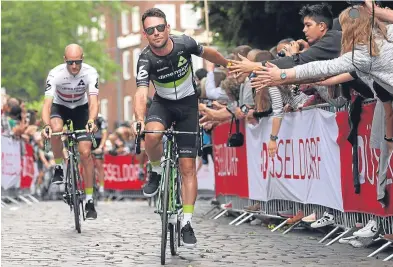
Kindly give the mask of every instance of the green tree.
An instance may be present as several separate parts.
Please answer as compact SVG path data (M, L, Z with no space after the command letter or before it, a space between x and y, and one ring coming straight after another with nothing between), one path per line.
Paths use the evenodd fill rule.
M290 37L295 38L304 38L303 30L303 25L300 19L299 11L305 5L319 4L322 1L238 1L208 1L209 13L209 18L210 30L219 34L214 43L224 44L229 47L247 44L260 49L269 49L282 39ZM331 1L327 3L332 6L333 15L338 16L341 11L350 5L344 1ZM204 7L204 1L200 1L194 5ZM384 4L392 6L393 4L387 2ZM201 25L205 23L203 18Z
M118 66L111 59L109 54L105 50L105 42L95 42L91 41L87 32L78 37L77 30L79 25L88 29L100 28L98 20L92 20L93 17L98 17L103 14L103 9L107 13L118 12L122 7L120 2L68 1L61 2L49 1L34 2L14 1L12 2L3 2L1 8L1 24L2 36L1 41L2 87L6 87L9 94L29 100L38 100L43 94L47 75L50 69L61 63L65 45L72 43L78 43L84 48L85 62L94 66L105 80L111 80L114 72Z

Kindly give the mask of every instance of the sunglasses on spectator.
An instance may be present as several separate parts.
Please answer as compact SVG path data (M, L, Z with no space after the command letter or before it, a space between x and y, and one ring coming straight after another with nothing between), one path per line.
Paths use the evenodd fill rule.
M77 65L81 65L81 64L83 60L66 60L67 65L73 65L75 63Z
M165 30L166 26L166 24L158 24L160 25L153 26L145 29L146 34L151 35L154 33L154 29L157 29L158 32L163 32Z

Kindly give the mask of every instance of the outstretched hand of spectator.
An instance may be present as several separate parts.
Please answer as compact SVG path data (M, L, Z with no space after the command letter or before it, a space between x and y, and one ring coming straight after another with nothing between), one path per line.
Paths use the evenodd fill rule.
M281 69L279 68L275 65L267 61L266 66L260 67L263 69L259 71L255 71L256 77L252 79L252 84L254 81L254 85L259 86L264 85L265 87L268 86L273 86L283 84L284 81L281 78Z
M251 61L244 57L239 54L238 55L241 60L242 61L231 60L227 67L230 71L228 72L231 74L236 76L234 77L237 77L244 74L245 73L250 73L256 69L259 69L261 66L261 64L254 62Z

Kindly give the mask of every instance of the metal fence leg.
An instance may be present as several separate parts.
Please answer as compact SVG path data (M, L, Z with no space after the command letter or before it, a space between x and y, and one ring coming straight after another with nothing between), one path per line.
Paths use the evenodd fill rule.
M20 203L14 199L8 196L6 198L10 201L19 206L20 206Z
M390 241L386 243L379 248L369 255L366 257L372 257L376 255L377 254L382 251L393 243L393 242Z
M302 222L300 221L298 222L297 222L290 227L285 231L283 232L283 236L284 235L289 232L295 227Z
M350 231L352 229L348 229L341 234L332 240L328 243L325 245L328 246L336 242L337 241Z
M219 213L215 218L214 216L214 220L215 220L222 216L226 213L227 213L227 210L223 210L223 211Z
M29 195L26 196L29 197L33 202L37 203L41 202L33 196L29 194Z
M1 206L3 207L7 207L10 205L6 204L2 199L1 202Z
M338 230L342 227L338 226L336 227L324 237L317 243L322 243L332 235Z
M23 196L19 196L19 198L27 204L30 205L32 205L32 202L27 199Z
M250 214L242 220L235 225L236 226L238 226L249 219L253 216L255 215L251 213L252 214Z
M207 212L202 216L204 217L219 207L215 206L212 208Z
M237 217L232 221L228 224L230 225L234 225L233 224L238 221L249 213L245 212L243 213Z
M273 229L272 228L271 232L274 232L286 224L289 219L287 219Z
M393 252L390 256L386 257L383 261L388 261L392 259L393 259Z

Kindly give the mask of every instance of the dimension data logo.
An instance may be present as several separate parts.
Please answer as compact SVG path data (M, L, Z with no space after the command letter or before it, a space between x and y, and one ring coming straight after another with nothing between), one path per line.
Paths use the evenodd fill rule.
M180 67L187 63L187 60L182 56L180 56L179 59L178 63L178 67Z

